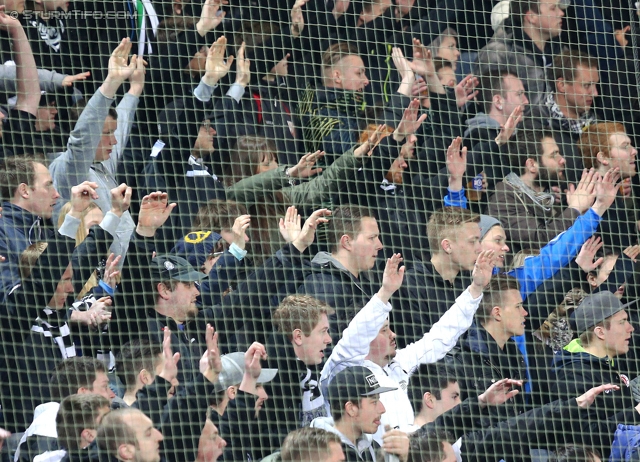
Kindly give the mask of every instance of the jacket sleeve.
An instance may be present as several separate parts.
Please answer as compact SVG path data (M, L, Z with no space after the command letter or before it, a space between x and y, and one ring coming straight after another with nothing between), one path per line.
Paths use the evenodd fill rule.
M64 199L69 200L71 196L71 187L80 184L88 178L89 170L95 159L95 153L101 137L104 123L113 99L105 97L99 89L88 102L69 137L67 145L67 150L52 162L49 169L56 187L58 191Z
M531 293L546 279L550 278L560 269L567 265L578 253L581 247L595 232L602 218L590 208L585 214L581 215L569 229L556 237L540 250L540 255L526 258L523 267L512 269L508 274L517 278L521 287L521 294L524 300Z
M280 190L289 184L290 178L285 175L286 166L281 166L276 169L272 170L245 178L226 189L227 199L246 204L255 203L259 197L263 196L266 192Z
M358 313L351 321L348 326L343 332L342 337L334 348L323 369L321 375L321 382L329 380L338 372L347 367L360 364L369 353L370 343L375 339L392 309L389 303L385 304L375 295Z
M500 220L511 241L525 243L531 242L535 246L537 242L540 246L552 240L559 234L569 228L580 214L577 210L569 207L565 208L561 215L547 221L542 229L538 218L528 213L526 207L519 201L514 192L506 190L499 191L489 200L487 213Z
M126 93L116 108L118 116L117 123L117 128L115 132L117 143L114 147L109 159L102 163L111 174L115 175L117 171L118 165L124 151L127 147L131 131L135 118L136 110L139 102L139 98L129 93Z
M49 92L53 92L62 87L62 82L66 75L52 70L38 69L39 82L41 91ZM17 90L16 87L16 65L0 64L0 90L8 94L15 94Z
M457 298L455 303L432 327L421 339L398 351L395 360L399 362L404 370L410 373L421 364L434 363L441 359L455 346L458 339L471 325L475 314L482 299L482 295L476 299L472 298L468 289Z
M161 428L163 423L165 406L168 404L168 394L172 384L160 376L156 376L154 380L151 384L145 386L136 393L136 400L132 406L144 412L153 421L155 428Z

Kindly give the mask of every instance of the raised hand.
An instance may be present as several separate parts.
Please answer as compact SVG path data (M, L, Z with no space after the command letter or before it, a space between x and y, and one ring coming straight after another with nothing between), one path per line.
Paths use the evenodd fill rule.
M368 138L368 139L357 148L354 151L353 155L358 158L360 157L364 157L365 154L370 157L375 149L383 138L382 134L386 131L386 125L380 124L376 129Z
M321 158L326 154L322 151L319 150L313 153L308 153L303 156L298 163L298 164L290 168L288 172L289 176L293 178L307 178L317 174L321 172L323 168L313 168L314 164Z
M607 171L601 181L598 181L596 187L596 200L592 208L599 216L602 216L615 200L619 185L619 181L621 177L619 168L614 168Z
M85 80L92 74L89 72L85 72L74 75L68 75L62 79L62 86L67 87L73 86L74 83L78 81Z
M466 174L467 158L467 148L463 147L461 150L462 141L462 137L455 138L447 150L447 157L446 162L449 175L449 188L453 191L458 191L462 190L462 183L465 172Z
M570 185L568 190L565 190L568 207L576 209L581 214L585 212L593 205L596 195L596 186L599 179L599 173L598 175L592 167L592 169L583 171L582 177L577 187Z
M236 62L236 79L235 83L245 87L250 83L251 74L250 67L250 60L245 58L246 46L244 41L238 51Z
M576 397L576 401L579 407L585 409L589 408L594 402L596 397L602 393L608 391L616 391L620 389L620 387L616 385L610 384L604 384L590 389L585 393L577 398Z
M638 255L640 255L640 245L632 245L623 250L623 253L627 256L632 259L634 263L638 260L637 259Z
M195 27L202 38L209 32L217 27L223 20L227 13L218 11L222 5L228 5L228 0L206 0L203 6L200 18Z
M282 236L285 242L289 243L293 242L297 238L301 231L301 217L298 213L296 207L292 206L287 209L285 216L279 220L279 229Z
M473 298L477 298L482 294L483 288L489 284L495 264L495 251L491 250L489 251L483 251L478 255L472 275L473 281L469 289Z
M288 74L288 61L291 55L288 52L272 69L270 73L273 77L273 75L281 77L286 77Z
M201 373L212 383L217 383L222 369L222 364L220 352L218 345L218 334L210 324L207 324L205 335L207 349L200 360L199 368Z
M171 345L171 330L166 326L163 330L163 339L162 346L163 350L162 365L162 370L158 375L166 380L167 382L172 383L177 382L178 370L178 363L180 359L180 352L173 353Z
M386 304L394 293L401 287L404 278L405 266L399 267L403 260L403 259L400 253L394 255L387 260L383 276L382 286L377 295L382 302Z
M102 297L95 302L87 311L72 311L70 319L75 323L84 325L92 328L96 330L110 321L111 317L111 309L112 301L110 297Z
M245 235L246 237L246 231L251 223L251 215L240 215L234 222L234 224L231 230L233 235L233 243L237 245L239 248L244 249L246 244Z
M256 394L256 389L257 381L262 371L261 360L265 360L267 357L266 348L261 344L257 342L254 342L245 353L244 358L245 373L239 389L248 393Z
M137 68L137 55L134 54L129 62L129 55L133 44L129 38L125 38L112 53L108 65L108 78L121 83L130 78L130 77Z
M107 259L102 280L106 284L113 289L116 289L117 284L119 279L120 271L117 269L122 257L120 256L115 257L115 253L111 253Z
M205 66L205 74L202 79L205 84L211 86L215 86L220 79L227 75L234 60L234 56L229 56L225 62L225 57L227 41L226 37L222 36L211 45L208 53Z
M310 0L296 0L293 7L291 11L291 33L293 37L299 37L304 29L305 25L304 19L304 15L302 11L302 7Z
M432 58L432 52L425 46L418 39L414 38L413 41L413 61L411 64L412 69L415 73L424 77L436 77L437 73Z
M523 116L524 106L520 105L515 108L510 115L505 124L501 126L501 130L495 140L499 147L507 143L515 131L516 128L522 119Z
M331 211L325 208L314 211L311 215L305 222L298 236L291 242L301 253L313 243L315 236L315 232L319 224L328 223L328 219L323 217L331 216Z
M117 187L110 191L111 197L111 212L115 214L116 216L121 217L125 211L129 210L132 193L132 188L127 186L124 182Z
M142 236L151 237L155 235L155 231L164 224L177 204L175 203L168 204L168 194L160 192L155 192L143 197L140 208L136 232Z
M11 35L15 32L23 29L21 23L18 19L13 17L11 14L7 14L5 5L0 5L0 30L8 31Z
M492 384L483 394L478 396L479 405L483 408L489 406L497 406L503 404L518 394L519 390L512 387L516 386L521 387L524 383L520 380L506 379L502 379Z
M398 142L402 142L407 136L414 134L427 117L427 114L422 114L418 119L418 113L420 109L420 103L418 99L413 99L405 110L402 118L393 135L394 139Z
M79 185L72 187L71 192L71 211L68 213L77 218L79 218L81 214L90 204L92 200L98 199L98 195L96 191L98 184L94 182L85 181Z
M604 245L600 237L593 236L583 244L579 253L575 260L579 267L584 271L588 273L594 270L602 264L604 260L603 256L594 262L594 259L597 252Z
M128 78L130 85L129 93L135 96L140 96L143 92L145 81L146 68L144 67L149 64L143 59L139 57L136 61L136 68Z
M464 78L454 87L455 89L456 102L458 107L461 108L468 102L474 99L478 95L479 91L474 89L479 85L479 81L474 75L470 74Z

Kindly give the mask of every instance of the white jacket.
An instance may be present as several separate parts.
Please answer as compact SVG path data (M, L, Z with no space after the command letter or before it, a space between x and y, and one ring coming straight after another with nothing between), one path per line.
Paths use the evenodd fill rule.
M389 364L383 367L365 359L369 352L370 343L375 339L387 318L392 308L390 304L385 304L376 296L356 315L344 331L341 339L333 350L321 373L323 392L330 380L339 372L345 368L358 365L368 367L375 375L381 387L397 387L398 390L381 394L380 398L387 412L382 416L382 422L374 438L381 445L385 424L395 428L413 424L414 412L407 393L409 377L421 364L434 363L443 358L456 344L460 336L471 326L475 313L483 296L473 299L468 289L457 298L455 303L421 339L397 351L396 356Z

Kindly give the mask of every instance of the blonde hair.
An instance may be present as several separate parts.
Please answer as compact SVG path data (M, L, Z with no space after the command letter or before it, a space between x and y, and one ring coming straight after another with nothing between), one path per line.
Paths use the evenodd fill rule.
M92 201L87 208L81 213L80 218L80 224L76 233L75 239L76 241L76 247L80 245L86 238L88 231L84 223L84 219L88 213L99 207ZM59 229L64 222L65 217L71 210L71 202L68 202L63 205L60 212L57 225Z

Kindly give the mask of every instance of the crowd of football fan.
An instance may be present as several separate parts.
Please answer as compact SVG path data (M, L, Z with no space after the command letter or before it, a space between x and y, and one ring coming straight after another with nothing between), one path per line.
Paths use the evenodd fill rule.
M635 125L640 120L638 86L638 4L593 0L208 0L203 4L182 0L0 0L0 195L0 460L5 461L133 462L276 461L286 462L640 461L640 351L631 338L638 319L636 267L640 255Z

